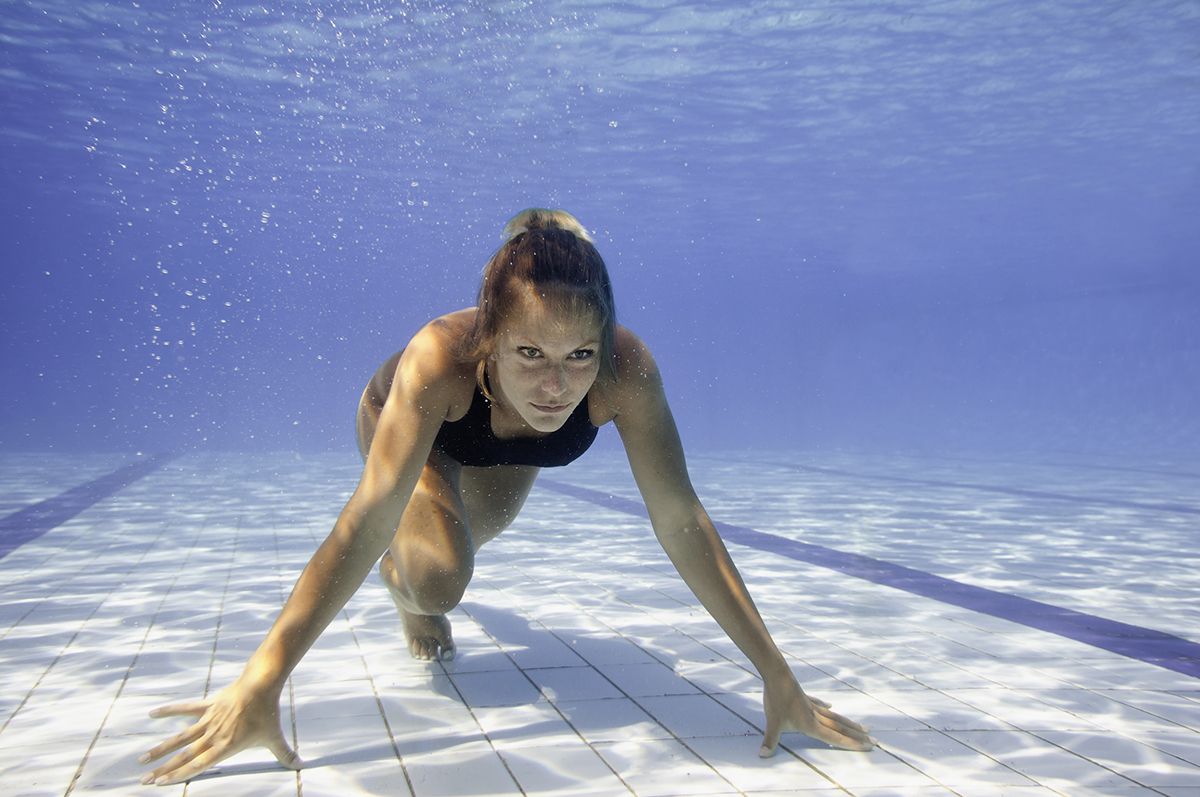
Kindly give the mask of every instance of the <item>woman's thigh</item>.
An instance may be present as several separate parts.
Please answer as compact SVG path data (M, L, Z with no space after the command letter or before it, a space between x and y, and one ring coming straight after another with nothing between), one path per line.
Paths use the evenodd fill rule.
M393 375L403 351L401 350L390 357L376 372L366 386L360 398L356 415L356 438L361 456L365 460L375 433L380 414L390 390Z
M476 548L490 540L509 526L521 510L540 469L532 466L498 466L489 468L471 467L461 467L460 481L460 493L473 542Z
M389 548L393 562L407 583L414 588L419 588L427 581L448 578L465 583L473 572L475 544L470 531L467 512L460 492L457 463L433 455L424 468L406 507Z
M422 613L442 613L458 603L473 577L476 550L506 528L519 512L536 474L537 468L498 467L494 468L465 468L439 454L433 454L424 469L389 547L390 564L385 561L384 566L395 568L406 597Z
M370 385L364 391L359 402L356 415L356 439L362 460L366 461L368 452L376 430L383 405L372 395Z
M404 547L438 545L461 554L465 552L464 543L468 543L471 552L507 528L518 514L540 469L530 466L465 467L441 455L432 453L407 508L392 545L393 558L403 556ZM379 392L369 384L359 402L356 424L357 440L364 461L371 444L382 407Z

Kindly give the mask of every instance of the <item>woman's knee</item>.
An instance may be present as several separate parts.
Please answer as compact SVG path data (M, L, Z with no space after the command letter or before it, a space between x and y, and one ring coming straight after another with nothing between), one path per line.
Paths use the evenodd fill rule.
M443 614L458 605L462 598L473 574L473 566L460 562L457 567L446 569L432 566L427 562L423 565L401 568L397 566L395 558L389 550L384 555L379 565L380 573L388 587L400 596L405 607L419 614Z
M461 601L473 574L473 564L463 562L453 569L444 569L436 567L426 567L411 575L409 585L412 602L421 614L444 614L457 606Z
M442 489L448 485L429 484L430 479L424 477L415 491L381 567L385 577L415 609L426 614L444 613L459 603L472 577L474 568L474 545L464 517L464 510L456 492ZM388 568L394 569L394 575L389 579Z

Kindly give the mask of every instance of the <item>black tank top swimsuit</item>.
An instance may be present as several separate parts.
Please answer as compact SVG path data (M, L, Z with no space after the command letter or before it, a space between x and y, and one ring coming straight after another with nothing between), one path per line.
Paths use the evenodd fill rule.
M587 395L578 405L561 428L547 435L537 438L497 439L491 425L491 405L477 384L469 411L459 421L442 423L432 449L445 454L465 466L486 467L500 465L521 465L543 467L565 466L580 456L590 447L599 430L590 423Z

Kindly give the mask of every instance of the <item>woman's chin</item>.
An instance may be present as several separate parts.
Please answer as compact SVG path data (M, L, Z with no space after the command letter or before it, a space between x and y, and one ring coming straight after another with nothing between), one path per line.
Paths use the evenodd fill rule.
M568 413L562 413L558 415L550 415L538 412L534 412L524 418L527 425L535 431L541 433L551 433L557 431L562 428L570 414Z

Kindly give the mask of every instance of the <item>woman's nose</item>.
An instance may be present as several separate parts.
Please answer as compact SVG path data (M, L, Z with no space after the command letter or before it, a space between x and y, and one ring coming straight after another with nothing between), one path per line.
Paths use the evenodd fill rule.
M544 380L544 386L547 392L551 395L557 396L563 394L567 391L568 385L566 370L564 367L553 367L548 370Z

